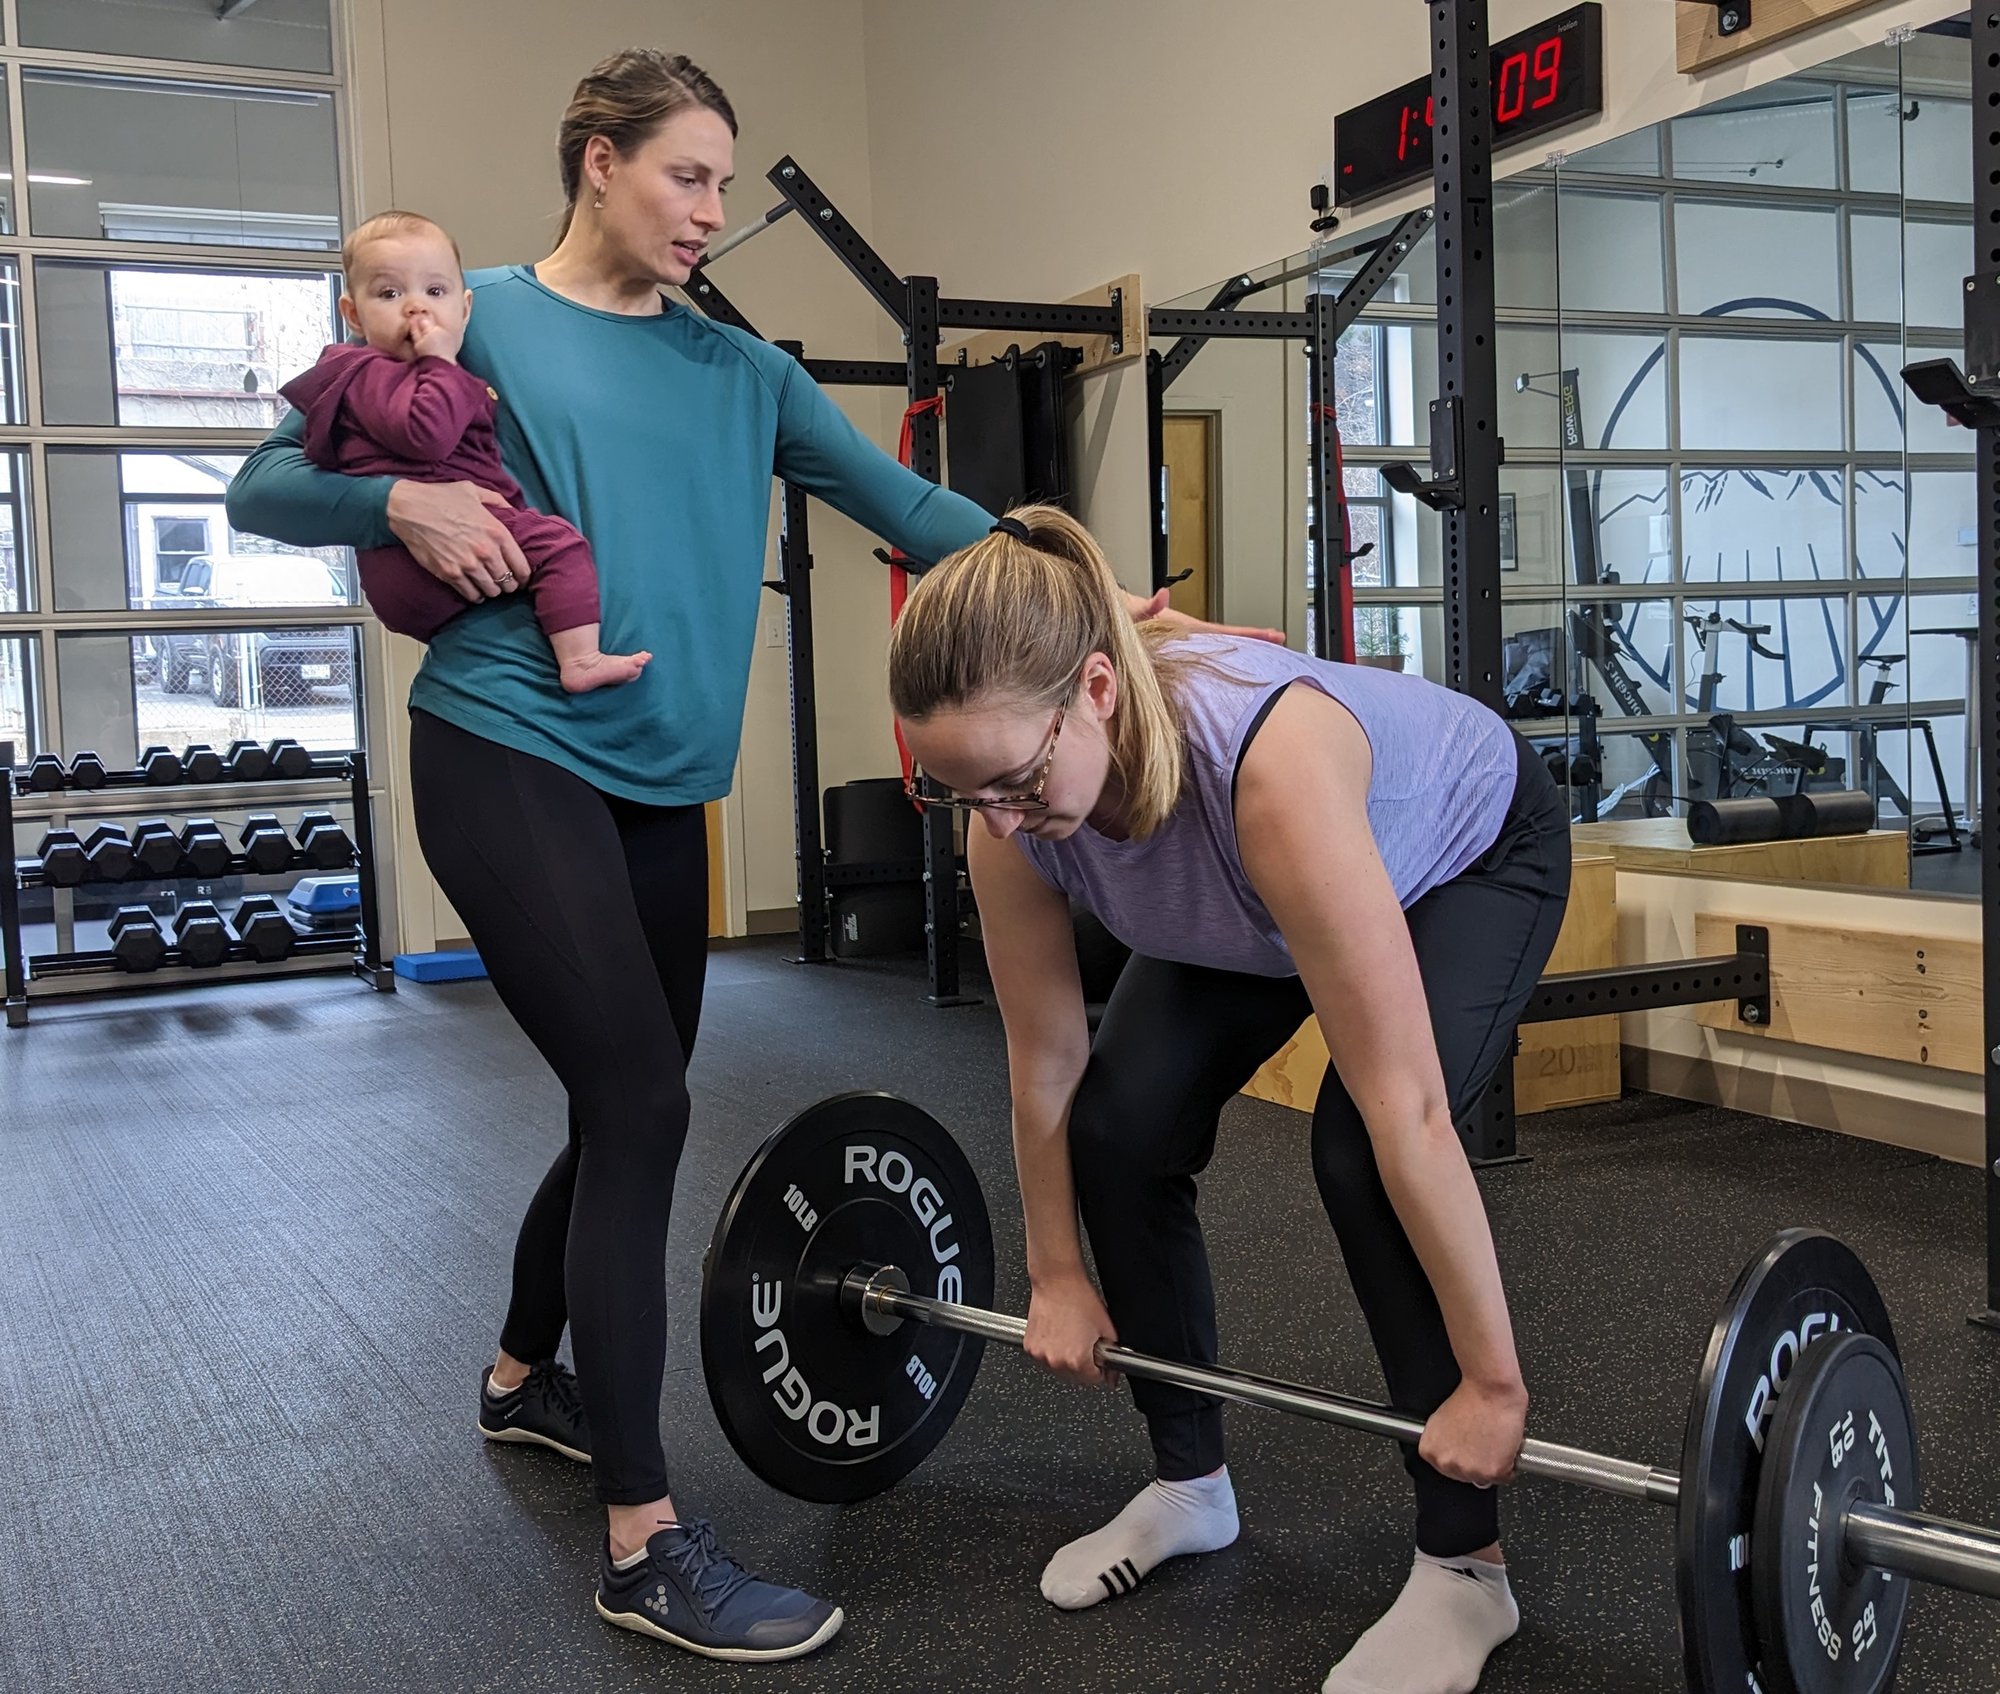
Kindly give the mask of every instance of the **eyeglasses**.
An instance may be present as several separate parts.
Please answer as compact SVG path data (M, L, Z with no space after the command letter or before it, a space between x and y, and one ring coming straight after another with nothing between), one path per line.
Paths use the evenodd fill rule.
M927 806L973 811L1035 812L1048 809L1044 796L1066 712L1066 705L1056 710L1047 750L1032 788L1025 793L987 797L960 797L936 782L920 770L916 770L905 785L906 796Z

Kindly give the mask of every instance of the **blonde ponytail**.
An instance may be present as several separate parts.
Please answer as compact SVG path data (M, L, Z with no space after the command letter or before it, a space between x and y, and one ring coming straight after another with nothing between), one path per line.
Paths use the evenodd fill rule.
M945 559L917 583L891 636L889 667L892 707L900 718L918 723L940 709L963 707L997 696L1036 710L1051 710L1072 700L1085 662L1094 651L1108 656L1120 681L1117 705L1107 727L1112 761L1125 790L1126 826L1135 840L1151 834L1174 811L1184 776L1185 737L1171 691L1174 673L1192 661L1169 650L1173 632L1134 624L1109 561L1086 528L1061 508L1035 504L1008 514L1027 531L1027 541L1001 530Z

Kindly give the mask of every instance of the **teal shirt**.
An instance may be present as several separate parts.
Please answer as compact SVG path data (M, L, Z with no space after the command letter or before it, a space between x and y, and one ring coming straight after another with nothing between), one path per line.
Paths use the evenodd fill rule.
M907 471L863 437L794 359L774 346L671 302L661 316L633 317L587 308L544 288L524 265L470 274L475 303L459 362L497 389L502 456L533 507L566 517L590 540L601 580L603 650L654 655L637 681L577 696L562 692L552 651L524 594L473 605L435 634L411 691L409 703L482 737L560 764L600 790L653 805L703 803L728 792L738 750L764 569L774 473L799 485L914 557L935 560L984 536L993 520L980 507ZM294 545L382 546L395 541L384 516L391 480L323 473L305 458L296 414L254 451L228 490L231 523Z

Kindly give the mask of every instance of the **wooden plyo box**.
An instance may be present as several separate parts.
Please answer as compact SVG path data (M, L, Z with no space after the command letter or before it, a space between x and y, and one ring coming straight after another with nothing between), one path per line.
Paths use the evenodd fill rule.
M1824 883L1897 889L1909 887L1909 842L1904 832L1887 830L1806 839L1700 846L1693 844L1682 819L1663 818L1621 820L1574 827L1577 840L1610 850L1621 867L1631 870L1693 870L1722 879Z
M1516 1111L1523 1114L1618 1097L1621 1081L1618 1017L1611 1015L1522 1026L1514 1074ZM1551 973L1616 966L1615 859L1604 847L1572 839L1572 888L1565 920L1547 969ZM1254 1097L1310 1112L1329 1060L1316 1020L1308 1020L1288 1043L1258 1071L1244 1092Z
M1556 1022L1523 1025L1515 1065L1515 1109L1520 1115L1618 1097L1621 1091L1620 1022L1616 1014ZM1617 862L1610 852L1572 837L1572 886L1564 921L1546 974L1612 968L1618 964L1615 891Z

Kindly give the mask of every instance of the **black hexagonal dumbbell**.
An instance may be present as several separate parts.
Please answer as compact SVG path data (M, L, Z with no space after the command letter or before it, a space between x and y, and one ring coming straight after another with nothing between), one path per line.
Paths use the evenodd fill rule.
M43 879L49 885L62 887L75 886L83 882L88 866L83 843L72 829L51 829L44 836L36 849Z
M88 864L88 879L94 881L118 881L130 876L133 866L133 847L124 830L117 825L105 824L97 827L86 840L85 851Z
M66 777L62 759L54 753L41 753L31 759L26 780L28 790L36 792L54 792L65 788Z
M343 869L351 866L354 850L352 841L329 810L308 810L301 814L296 837L301 854L312 868L324 870Z
M72 786L82 790L93 790L105 788L108 778L107 769L101 757L94 751L80 751L71 758L69 775Z
M242 899L230 920L235 933L258 962L275 962L289 956L296 942L297 933L272 896L254 895Z
M180 870L181 848L178 835L163 819L144 820L135 827L133 834L134 875L162 879L173 877Z
M186 823L181 836L182 857L195 876L205 879L216 879L229 873L233 860L233 853L221 829L210 819L191 819Z
M313 759L306 749L294 739L282 738L271 741L267 750L270 761L270 776L286 780L298 780L311 776Z
M111 949L119 967L127 971L144 972L158 968L165 958L166 942L155 915L146 906L127 906L117 910L110 925Z
M263 746L253 741L239 740L232 743L223 757L224 775L228 780L247 781L262 780L270 771L270 756Z
M177 784L183 780L183 766L179 757L163 746L150 746L139 755L138 765L148 785L165 786Z
M247 819L239 840L253 870L262 874L275 874L290 869L293 859L293 848L282 824L274 813L256 813Z
M188 746L181 756L184 780L198 785L222 781L224 768L222 757L208 744L195 743Z
M174 933L183 963L198 967L219 965L229 952L230 935L218 909L211 901L193 901L182 907L175 915L173 921Z

